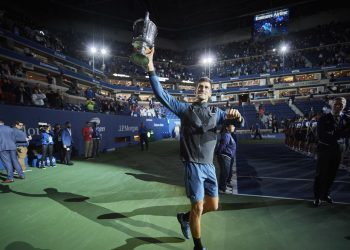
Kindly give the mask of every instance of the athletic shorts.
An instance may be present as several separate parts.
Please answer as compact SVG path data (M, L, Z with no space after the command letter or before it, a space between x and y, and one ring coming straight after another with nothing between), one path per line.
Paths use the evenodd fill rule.
M187 196L191 201L191 203L195 203L199 201L204 200L204 196L207 195L213 197L218 197L218 187L215 168L214 164L206 164L190 162L184 162L184 168L185 172L184 175L186 192Z

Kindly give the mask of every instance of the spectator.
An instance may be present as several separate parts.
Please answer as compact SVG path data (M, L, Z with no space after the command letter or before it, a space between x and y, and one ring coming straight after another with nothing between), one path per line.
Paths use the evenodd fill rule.
M86 98L89 99L94 99L95 98L95 94L92 88L90 86L88 89L87 87L86 94Z
M100 146L101 141L102 137L100 132L97 126L98 124L95 122L93 122L92 125L93 131L92 135L93 143L92 157L97 157L99 156Z
M253 139L256 139L257 135L260 139L261 140L262 138L260 128L260 127L259 123L256 123L253 129L254 136Z
M54 127L53 134L54 147L53 149L54 155L58 156L59 157L55 157L60 159L60 163L63 163L64 161L64 157L62 147L62 130L61 125L57 123Z
M29 93L28 88L25 88L24 82L20 82L19 86L15 89L16 100L16 104L25 105L29 105L31 103L31 99L30 92Z
M92 112L96 111L95 110L95 103L96 105L95 101L94 101L90 99L87 100L85 106L86 104L86 110Z
M220 166L219 189L219 193L232 193L232 189L228 185L230 181L230 173L233 163L232 159L233 159L236 152L236 143L231 135L234 131L235 127L232 125L226 124L228 125L224 125L221 134L221 138L218 146L216 152L218 161Z
M41 107L45 106L46 95L39 89L41 88L34 88L33 93L31 97L32 99L32 103L36 106L41 106Z
M52 167L55 167L55 163L53 155L53 145L54 143L53 138L53 134L51 130L51 125L49 124L45 125L47 126L43 126L43 127L41 130L41 139L42 151L42 155L41 160L39 166L40 168L45 169L45 165ZM47 162L47 157L49 160L48 165Z
M48 86L48 90L46 94L46 102L48 107L52 108L56 108L57 97L57 93L54 92L51 86Z
M143 122L142 122L139 127L139 132L138 130L140 141L141 151L145 150L144 149L144 143L146 147L146 150L148 150L148 130L146 126L145 126Z
M82 132L84 143L84 151L85 159L93 158L92 157L92 150L93 144L92 137L93 131L92 126L90 122L86 122L85 126L83 127Z
M72 136L71 123L67 121L65 124L65 128L62 131L62 148L64 156L64 159L63 164L69 165L73 165L73 163L71 161L71 154L73 142Z
M46 77L47 79L48 84L50 84L50 85L54 84L54 77L50 74L52 73L48 73Z
M26 134L23 122L17 121L16 122L14 130L16 140L17 152L18 159L21 166L23 172L24 172L26 171L26 167L25 160L27 157L27 156L29 141L33 138L29 135L28 137L27 134Z

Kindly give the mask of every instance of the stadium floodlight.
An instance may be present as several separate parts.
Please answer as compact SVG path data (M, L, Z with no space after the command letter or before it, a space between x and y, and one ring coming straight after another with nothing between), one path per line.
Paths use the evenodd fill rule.
M214 57L209 55L210 56L206 56L201 59L201 63L205 66L205 71L206 73L206 68L208 65L208 71L209 71L208 75L210 79L210 67L214 62L215 61Z
M101 48L101 53L104 57L105 54L106 56L108 52L106 48Z
M285 53L289 50L288 49L287 45L282 45L280 49L281 54L282 53Z
M282 55L283 71L285 68L285 55L288 51L288 46L286 44L282 44L280 47L280 52Z
M92 63L93 71L92 69L93 75L94 78L94 71L95 67L94 62L94 58L97 51L97 48L95 46L91 46L89 49L90 54L91 52L92 58Z
M107 49L103 47L102 49L101 47L100 53L101 51L102 59L102 70L106 69L105 68L105 66L104 59L107 54L108 54L108 50Z
M93 55L97 52L97 48L95 46L91 46L89 49L91 54Z
M203 57L201 61L202 64L205 65L209 65L213 63L214 62L214 58L211 56L205 56L207 57Z

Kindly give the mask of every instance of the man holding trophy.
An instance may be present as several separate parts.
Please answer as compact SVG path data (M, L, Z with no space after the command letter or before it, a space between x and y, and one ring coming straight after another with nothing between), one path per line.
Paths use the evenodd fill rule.
M201 216L208 212L214 211L218 209L218 186L213 159L215 146L217 141L216 136L217 126L223 124L225 120L231 120L237 127L243 123L243 119L238 110L234 109L225 112L215 107L209 107L208 102L212 93L211 80L205 77L200 79L197 84L195 92L196 96L196 101L192 104L179 101L163 89L156 74L153 62L154 48L154 40L157 33L155 24L148 19L148 12L144 21L143 28L136 28L140 25L141 21L137 20L134 25L134 36L133 45L135 49L131 59L135 63L147 69L150 77L150 82L155 95L159 101L181 119L180 153L184 166L184 172L186 193L191 202L191 208L189 212L177 214L177 218L181 226L182 233L186 239L190 238L191 232L193 238L195 250L201 249L205 249L201 242Z

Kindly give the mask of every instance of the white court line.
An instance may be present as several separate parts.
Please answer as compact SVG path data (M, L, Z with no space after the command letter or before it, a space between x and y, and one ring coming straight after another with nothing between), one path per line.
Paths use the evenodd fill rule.
M308 201L312 202L314 200L310 199L294 198L287 197L273 196L260 195L246 194L241 194L237 193L239 194L235 194L233 195L244 196L260 197L267 198L278 199L293 200ZM341 204L346 205L350 204L350 203L346 202L333 202L333 204ZM325 203L327 202L322 202ZM330 203L329 205L331 205Z
M236 177L247 178L264 179L271 179L282 180L286 180L303 181L314 181L314 179L310 179L294 178L287 178L271 177L267 177L251 176L238 176ZM333 181L336 183L341 183L350 184L350 182L348 181L341 181L337 180L339 181Z

